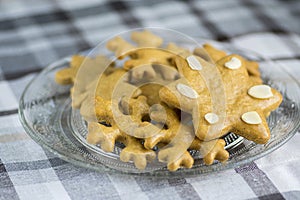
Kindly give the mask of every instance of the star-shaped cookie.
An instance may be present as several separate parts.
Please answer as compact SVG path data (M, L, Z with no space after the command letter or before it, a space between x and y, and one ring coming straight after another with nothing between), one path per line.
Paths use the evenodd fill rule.
M234 55L225 56L214 65L196 56L197 62L197 67L193 66L185 59L181 57L176 58L177 68L183 77L160 90L160 98L169 105L176 107L192 114L196 136L201 140L207 141L218 138L231 131L245 138L258 143L266 143L270 137L270 132L265 116L280 105L282 98L281 94L277 90L264 85L256 85L249 77L244 59L238 55Z

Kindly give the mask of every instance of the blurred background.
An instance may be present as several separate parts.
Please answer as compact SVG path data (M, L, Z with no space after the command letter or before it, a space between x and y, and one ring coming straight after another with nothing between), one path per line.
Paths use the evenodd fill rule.
M160 27L173 29L194 37L202 37L227 42L237 37L252 33L263 32L275 33L277 35L284 36L300 32L300 1L271 0L261 1L218 0L214 1L205 0L197 1L188 0L174 1L168 0L164 1L154 0L141 1L137 0L125 0L121 1L109 0L14 0L0 0L0 64L2 75L7 79L13 79L32 72L37 72L43 67L61 57L76 53L94 46L108 37L125 30L140 27Z

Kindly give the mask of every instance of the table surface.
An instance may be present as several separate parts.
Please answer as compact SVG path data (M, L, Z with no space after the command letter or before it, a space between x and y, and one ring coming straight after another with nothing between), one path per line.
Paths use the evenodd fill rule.
M240 167L213 174L190 178L160 179L125 176L114 174L99 173L78 167L61 160L35 143L25 132L18 119L18 100L26 84L39 72L50 63L60 58L92 47L113 34L134 28L155 26L173 29L194 37L202 37L227 42L256 51L269 58L273 59L288 71L299 83L300 67L300 1L289 0L249 1L228 0L224 1L169 1L158 1L150 0L146 1L130 0L126 1L68 0L53 1L49 0L1 0L0 5L0 163L0 199L173 199L284 199L300 199L300 136L299 132L286 144L272 153L256 161Z

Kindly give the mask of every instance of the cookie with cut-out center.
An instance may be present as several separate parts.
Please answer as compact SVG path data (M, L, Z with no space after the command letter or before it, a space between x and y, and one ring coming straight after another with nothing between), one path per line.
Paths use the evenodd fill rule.
M127 70L130 70L130 78L129 82L134 83L141 81L150 80L154 78L159 71L164 79L169 80L174 80L179 74L174 70L169 70L168 67L174 68L174 62L172 62L172 58L176 55L176 52L167 50L169 49L157 48L162 44L163 40L158 36L148 31L141 32L133 32L131 36L132 40L138 44L136 45L132 45L127 41L120 37L116 37L107 42L107 48L115 53L117 59L130 58L125 63L123 67Z

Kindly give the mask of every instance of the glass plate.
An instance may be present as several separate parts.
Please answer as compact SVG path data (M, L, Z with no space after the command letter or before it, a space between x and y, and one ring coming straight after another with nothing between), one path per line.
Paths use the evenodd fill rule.
M217 162L210 166L205 166L197 151L190 152L195 159L194 166L190 169L180 169L175 172L169 172L165 166L158 162L148 164L147 168L143 171L137 170L132 163L124 163L119 160L119 155L122 145L117 144L113 153L106 153L96 146L91 145L86 142L85 137L87 130L85 122L81 117L78 110L71 110L71 100L69 96L69 86L62 86L55 83L54 76L57 70L68 66L70 57L55 62L44 70L29 83L21 97L19 111L20 119L26 131L36 142L62 159L80 166L103 172L130 174L147 176L166 177L172 177L191 176L223 170L239 166L260 158L280 147L290 139L299 128L300 122L300 101L299 86L293 79L284 69L274 62L265 59L256 53L245 50L239 49L227 44L209 41L217 47L229 52L233 52L260 63L260 69L265 83L275 88L281 92L283 96L283 101L279 108L269 116L268 121L271 132L271 139L267 144L261 145L248 141L231 133L225 136L226 148L230 153L230 159L224 164ZM198 39L197 43L202 44L208 40ZM177 38L176 42L180 45L181 41Z

